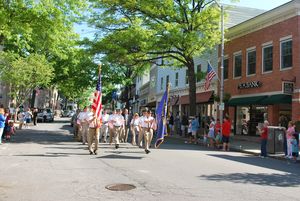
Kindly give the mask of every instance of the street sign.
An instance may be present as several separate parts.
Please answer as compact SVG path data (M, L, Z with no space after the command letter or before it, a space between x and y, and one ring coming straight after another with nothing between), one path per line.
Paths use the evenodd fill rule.
M224 103L220 103L222 104L219 104L219 109L220 111L224 111L225 108Z

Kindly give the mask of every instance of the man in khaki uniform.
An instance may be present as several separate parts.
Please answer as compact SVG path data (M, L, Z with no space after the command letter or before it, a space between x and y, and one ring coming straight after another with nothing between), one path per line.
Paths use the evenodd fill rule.
M112 121L114 127L113 130L115 141L115 148L118 149L119 147L119 142L120 144L119 140L122 130L124 127L124 118L121 114L121 110L119 109L116 110L116 115L114 115L111 121Z
M98 146L99 142L99 125L100 123L94 115L90 117L89 124L89 128L88 141L88 147L90 154L91 154L95 153L93 154L97 155ZM93 142L95 143L94 148L93 146Z
M78 121L80 124L80 128L82 141L83 145L87 142L87 138L89 130L89 120L90 120L92 115L94 114L90 112L89 113L89 108L87 107L85 107L83 111L84 112L79 113L78 117Z
M148 154L150 153L149 146L150 148L151 140L151 132L153 135L153 131L152 129L154 121L154 118L151 116L150 111L144 111L146 112L146 116L143 116L140 121L140 129L142 132L144 137L145 147L145 153Z
M116 111L115 109L112 113L112 114L109 115L108 121L109 137L109 144L111 145L113 143L114 137L114 130L113 121L112 121L115 115L116 115Z

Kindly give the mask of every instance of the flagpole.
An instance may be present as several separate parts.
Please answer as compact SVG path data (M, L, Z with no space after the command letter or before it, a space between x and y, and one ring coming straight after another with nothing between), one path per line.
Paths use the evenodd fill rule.
M96 111L92 111L94 112L94 116L96 116L96 119L95 119L98 125L99 122L100 126L102 126L100 121L96 115ZM98 66L98 76L101 76L101 63L99 63ZM99 133L99 129L101 128L96 128L96 132ZM100 112L102 112L101 110Z

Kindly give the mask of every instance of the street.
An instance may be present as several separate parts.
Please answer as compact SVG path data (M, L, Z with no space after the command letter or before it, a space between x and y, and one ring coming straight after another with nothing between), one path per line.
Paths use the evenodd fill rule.
M270 200L293 201L300 200L300 165L268 158L264 159L254 156L236 152L225 152L212 150L196 145L184 144L181 140L168 138L160 149L152 149L150 154L145 154L144 150L128 144L121 144L120 149L116 150L113 145L100 144L99 155L89 155L86 145L74 141L68 119L64 118L52 123L42 123L35 127L18 131L12 142L0 145L0 201L106 201L110 200L117 201L135 201L183 200L187 201L212 200ZM136 189L125 191L111 191L104 188L108 185L118 183L136 185Z

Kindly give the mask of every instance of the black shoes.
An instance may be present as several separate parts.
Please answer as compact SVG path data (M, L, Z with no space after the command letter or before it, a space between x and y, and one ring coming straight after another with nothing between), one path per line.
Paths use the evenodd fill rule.
M94 154L92 153L94 152L90 151L90 155Z
M118 143L117 145L116 143L115 148L118 149L119 147Z
M97 151L94 151L94 154L97 155Z
M149 152L151 151L146 149L145 152L147 154L151 153Z

